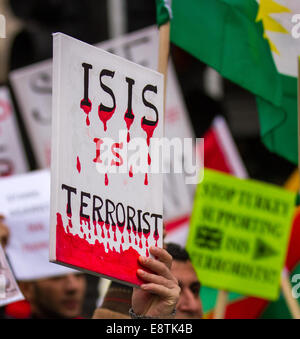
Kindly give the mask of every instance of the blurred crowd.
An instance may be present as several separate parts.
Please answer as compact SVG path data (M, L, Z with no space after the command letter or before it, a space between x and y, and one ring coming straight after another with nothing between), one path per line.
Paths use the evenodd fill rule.
M202 307L199 294L201 285L186 250L175 244L170 243L165 245L165 249L153 248L149 249L156 259L145 258L146 262L140 261L144 267L150 269L152 273L141 270L137 272L145 282L140 289L136 288L134 290L130 287L114 282L110 286L104 296L103 301L99 307L91 308L93 319L127 319L131 317L158 318L196 319L202 318ZM88 317L83 315L83 308L86 297L88 282L85 275L79 272L75 272L58 276L28 281L19 281L18 284L26 300L10 304L0 309L0 318L9 319L78 319ZM0 217L0 241L4 249L9 239L9 232L3 216ZM97 304L97 293L95 293L91 301L90 307Z

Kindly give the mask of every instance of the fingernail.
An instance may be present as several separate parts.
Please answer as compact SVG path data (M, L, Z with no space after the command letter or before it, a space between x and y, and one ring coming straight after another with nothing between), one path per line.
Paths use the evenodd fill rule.
M139 275L144 275L145 273L143 270L139 269L137 271Z
M142 256L140 256L139 259L140 262L145 263L147 258Z

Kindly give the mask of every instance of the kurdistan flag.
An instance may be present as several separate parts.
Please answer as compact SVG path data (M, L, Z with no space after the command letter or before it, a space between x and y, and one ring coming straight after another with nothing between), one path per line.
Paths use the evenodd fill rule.
M259 113L262 140L269 149L295 163L298 162L297 149L297 58L300 53L300 40L294 39L291 34L294 24L292 20L294 14L300 13L300 0L172 0L172 9L171 41L212 67L219 71L221 75L255 94ZM157 0L158 23L161 24L167 21L171 0Z

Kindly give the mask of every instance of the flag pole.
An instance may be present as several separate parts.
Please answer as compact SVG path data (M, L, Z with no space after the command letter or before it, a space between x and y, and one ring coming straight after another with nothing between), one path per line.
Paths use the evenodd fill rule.
M298 88L297 93L298 117L298 170L300 175L300 57L298 57L298 82L297 80ZM300 194L300 187L298 187L298 194Z
M228 296L228 292L223 290L218 291L218 295L214 313L214 319L224 319L225 317L226 308L227 304Z
M160 26L159 31L159 48L158 65L157 70L158 72L163 74L164 76L164 100L163 105L164 117L164 121L166 121L165 116L166 100L167 78L168 64L170 48L170 21L168 21L168 22ZM164 226L164 234L165 232L165 224Z
M292 287L289 278L288 270L284 269L281 280L281 287L288 307L291 314L294 319L300 319L300 308L297 300L293 298L292 293ZM298 170L300 175L300 57L298 57L298 91L297 95L298 101L298 153ZM298 189L298 194L300 194L300 186Z
M168 64L170 48L170 21L168 21L168 22L160 26L159 31L159 51L158 68L158 72L162 73L164 76L164 112L165 114L166 100L167 76Z

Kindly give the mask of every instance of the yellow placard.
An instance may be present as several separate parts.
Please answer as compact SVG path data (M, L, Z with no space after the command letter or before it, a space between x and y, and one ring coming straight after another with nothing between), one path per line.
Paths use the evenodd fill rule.
M295 203L295 194L276 186L252 180L245 180L211 170L205 169L203 182L199 184L196 192L187 247L196 270L203 285L210 287L273 300L277 299L279 295L280 277L285 261Z

